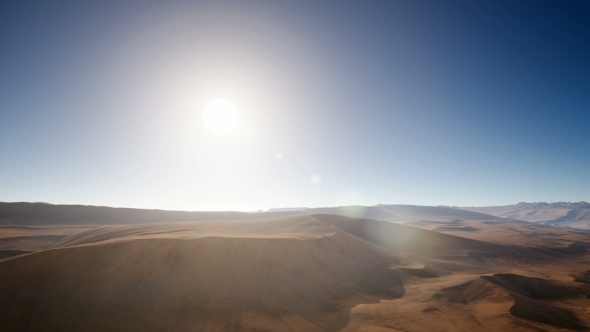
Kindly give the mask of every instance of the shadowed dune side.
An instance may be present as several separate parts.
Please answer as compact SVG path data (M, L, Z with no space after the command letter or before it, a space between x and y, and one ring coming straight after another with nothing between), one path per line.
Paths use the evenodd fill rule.
M487 214L448 207L434 206L427 206L405 205L392 204L390 205L364 206L347 206L319 208L306 209L305 211L311 214L326 214L339 215L354 218L374 219L388 221L407 219L419 219L425 217L430 217L434 216L439 217L468 218L484 220L500 220L500 218Z
M510 308L510 313L515 317L521 318L537 322L561 327L577 331L588 331L587 327L583 326L581 322L572 311L554 306L548 303L531 299L521 295L511 293L516 303Z
M534 262L542 264L550 262L557 263L565 259L570 259L574 256L581 257L588 252L588 243L572 243L569 247L552 248L532 247L532 248L486 242L443 233L436 232L420 228L383 221L366 219L357 219L332 215L311 215L315 218L329 223L348 233L367 241L389 249L396 252L412 252L433 255L455 255L454 260L489 265L508 264L530 264Z
M97 226L12 226L0 225L0 251L34 251L43 250L51 248L57 243L73 234L96 227Z
M10 250L33 251L42 250L50 248L68 236L66 235L31 235L29 236L24 236L10 237L0 238L0 250Z
M574 279L575 282L590 284L590 270L586 270L588 271L581 272L574 274L571 275Z
M348 324L350 307L356 304L375 302L381 298L400 298L405 292L399 278L389 268L392 259L387 251L343 232L326 223L309 218L292 224L295 229L287 227L285 220L278 220L275 229L256 237L255 233L262 230L249 230L245 236L239 236L247 224L234 225L233 235L225 236L221 232L214 236L191 238L160 238L156 236L106 242L49 250L15 258L0 263L0 317L4 331L56 331L67 330L90 331L171 331L275 330L336 331ZM293 233L299 225L313 225L322 230L319 236L306 236L303 231L293 236L274 237L270 234L286 228ZM266 223L254 225L254 229L274 227Z
M546 301L553 301L566 299L587 298L590 296L590 286L584 285L577 285L567 284L545 279L528 277L514 274L495 274L491 276L482 276L481 278L490 283L498 286L507 291L513 297L515 304L511 307L510 312L513 316L537 322L561 327L573 330L585 331L589 328L583 325L579 318L571 311Z
M556 228L519 220L504 219L490 215L448 207L441 207L402 205L379 205L374 207L353 206L333 208L309 209L305 211L314 214L326 214L341 215L349 217L387 221L412 226L482 242L504 245L505 247L538 248L552 248L567 247L577 242L587 243L590 238L590 233L566 228ZM534 253L525 253L537 256L559 256L557 252Z
M396 251L434 252L440 250L477 250L504 251L508 249L503 246L484 242L431 231L409 226L392 223L384 221L365 219L357 219L340 216L321 214L313 214L314 218L327 222L348 233L365 240Z
M408 219L414 219L423 216L454 217L452 218L468 218L484 220L496 220L501 218L488 214L464 210L449 207L439 206L428 206L406 205L390 204L392 205L379 205L378 208L396 214L399 218Z
M433 299L440 301L447 301L453 303L467 304L484 299L492 299L509 300L508 294L500 288L493 285L480 278L478 278L455 286L442 289L441 291L433 295Z
M31 252L29 251L11 250L0 250L0 259L26 254Z
M512 316L522 319L539 323L551 325L572 330L585 331L587 329L572 311L557 306L547 302L532 298L522 294L530 294L537 298L557 297L562 298L571 296L571 293L561 293L557 296L555 285L545 293L543 287L552 282L546 280L533 282L533 286L526 286L526 279L538 279L516 275L499 274L491 276L484 276L453 287L446 288L433 295L433 300L462 305L467 305L482 300L501 303L510 302L514 303L509 311ZM530 287L536 290L532 293Z
M528 277L515 274L495 274L492 276L484 276L482 278L507 290L527 297L532 299L549 300L553 300L569 298L590 298L590 286L571 283L571 284L544 279Z

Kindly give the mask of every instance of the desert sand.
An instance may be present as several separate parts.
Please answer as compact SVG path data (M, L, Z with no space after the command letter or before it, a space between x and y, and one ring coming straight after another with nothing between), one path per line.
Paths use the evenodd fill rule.
M114 224L112 218L77 224L68 216L61 226L58 215L44 224L31 217L14 218L0 229L0 243L6 256L0 258L0 320L3 331L472 331L546 331L587 330L590 325L590 232L532 224L468 211L435 207L387 206L368 209L372 218L353 218L337 214L323 214L311 212L353 211L349 208L311 209L285 216L253 214L257 220L237 213L238 219L214 213L211 220L153 222L139 223L138 219Z

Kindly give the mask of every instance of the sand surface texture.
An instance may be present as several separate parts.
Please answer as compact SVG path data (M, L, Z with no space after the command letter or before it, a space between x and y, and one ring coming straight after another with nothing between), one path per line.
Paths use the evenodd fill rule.
M450 215L422 208L419 214L398 216L400 223L330 214L303 214L254 220L179 221L121 225L4 226L0 239L12 239L12 254L0 259L0 319L2 331L472 331L546 331L587 330L590 325L590 233L521 223L479 214ZM53 240L36 246L25 239L32 236L54 236ZM457 224L477 230L439 229Z

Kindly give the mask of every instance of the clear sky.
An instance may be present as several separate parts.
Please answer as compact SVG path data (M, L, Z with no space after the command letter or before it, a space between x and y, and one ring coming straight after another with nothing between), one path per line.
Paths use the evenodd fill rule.
M274 207L393 203L427 205L500 205L528 201L590 201L590 1L441 1L399 0L377 1L116 1L2 1L0 5L0 201L40 201L53 203L196 210L254 210ZM237 127L227 135L216 135L203 122L204 108L216 99L232 103L238 113Z

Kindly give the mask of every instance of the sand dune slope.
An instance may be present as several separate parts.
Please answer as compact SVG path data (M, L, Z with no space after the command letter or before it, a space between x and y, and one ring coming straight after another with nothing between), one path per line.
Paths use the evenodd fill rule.
M287 217L248 221L239 220L194 222L177 222L112 226L103 226L76 233L64 238L53 246L58 247L81 245L102 242L125 241L135 239L158 238L181 239L192 239L208 237L279 238L315 238L329 236L338 231L334 226L307 215Z
M424 206L410 205L388 204L381 204L374 206L344 206L306 209L305 211L311 214L325 214L340 215L355 218L363 218L390 221L397 221L407 219L416 219L427 218L432 216L452 218L471 218L485 220L495 220L500 218L487 214L440 206Z
M329 223L342 230L353 235L371 242L393 250L409 251L430 252L444 250L505 250L502 246L446 234L437 233L419 228L382 221L367 219L357 219L333 215L311 215L315 218Z
M510 240L493 243L383 221L351 218L335 215L305 215L255 220L222 220L60 228L30 227L5 227L13 238L34 232L39 236L56 236L52 249L31 253L10 251L0 261L0 331L364 331L547 331L586 330L590 325L590 291L588 267L590 256L587 233L580 231L570 232L543 226L547 233L527 235L530 229L507 228L503 220L460 219L461 223L478 222L495 232L494 240L513 236ZM443 219L432 223L459 222Z
M389 268L391 261L388 252L348 234L329 224L310 217L297 220L286 218L252 224L225 224L228 236L216 226L196 236L187 231L158 236L153 228L149 236L125 235L106 237L102 234L99 242L45 251L0 262L0 317L4 331L153 331L277 330L336 331L347 324L350 307L356 303L373 302L380 298L395 298L403 295L404 289L400 281ZM313 236L306 231L311 227Z
M534 278L513 274L496 274L492 276L482 276L483 279L508 291L515 300L515 304L511 307L510 312L513 316L537 322L565 328L572 330L580 330L585 331L587 329L573 311L563 305L562 300L583 299L580 304L588 305L590 301L586 300L590 297L590 286L584 284L568 283L559 282L540 278Z

